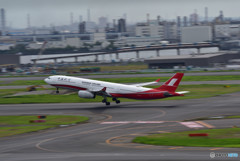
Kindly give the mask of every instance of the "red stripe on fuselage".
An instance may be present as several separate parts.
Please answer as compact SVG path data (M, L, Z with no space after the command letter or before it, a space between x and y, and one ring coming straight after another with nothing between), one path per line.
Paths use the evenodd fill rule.
M168 92L166 91L162 91L154 89L153 89L146 91L142 92L130 93L111 93L109 94L113 97L120 98L126 98L135 99L146 100L157 99L166 98L166 95L165 97L164 92ZM64 88L78 90L86 90L88 89L76 86L69 85L57 84L50 84L53 86L60 88ZM177 93L171 93L175 96L179 96L175 94Z
M84 88L76 86L69 85L55 84L50 84L53 86L61 88L73 89L78 90L86 90L86 88Z
M162 92L150 93L138 92L140 93L135 93L123 94L111 93L112 97L116 97L118 98L120 97L124 98L139 99L143 100L158 99L165 98L164 93Z

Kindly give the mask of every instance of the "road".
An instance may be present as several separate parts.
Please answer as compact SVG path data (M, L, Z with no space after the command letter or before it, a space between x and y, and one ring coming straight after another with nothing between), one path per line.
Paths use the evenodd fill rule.
M123 161L127 160L142 161L171 160L210 160L210 152L220 153L229 152L239 153L239 148L206 148L155 146L131 143L131 140L136 136L144 135L154 133L162 133L196 129L182 124L184 120L195 118L228 115L240 115L239 104L240 92L209 98L188 100L154 101L132 102L124 102L119 105L106 106L101 103L76 103L54 104L32 104L10 105L0 105L0 115L54 115L58 114L71 115L82 115L90 117L90 122L73 126L53 129L10 137L0 139L0 160L7 161L62 161L77 161L81 160L86 161L94 160L101 161ZM239 125L239 119L232 119L230 120L210 120L198 122L192 121L199 129L232 127L234 125Z

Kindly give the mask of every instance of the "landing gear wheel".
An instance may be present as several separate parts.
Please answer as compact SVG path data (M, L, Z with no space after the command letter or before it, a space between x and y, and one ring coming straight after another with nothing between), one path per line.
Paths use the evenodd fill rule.
M116 104L119 104L120 102L120 100L116 100Z
M107 107L109 104L110 106L110 102L106 102Z
M104 99L103 98L102 103L106 103L107 101L108 100Z

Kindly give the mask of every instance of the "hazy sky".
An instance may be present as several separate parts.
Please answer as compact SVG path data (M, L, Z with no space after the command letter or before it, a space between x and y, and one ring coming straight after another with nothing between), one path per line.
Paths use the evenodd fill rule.
M144 21L146 18L146 13L150 13L150 19L156 19L157 15L159 15L164 19L174 19L178 16L189 16L189 14L194 12L195 8L200 16L204 16L204 8L208 6L208 13L209 17L214 17L218 15L220 10L223 10L225 17L240 17L240 0L0 0L0 8L4 8L6 12L7 24L14 28L19 27L23 28L27 27L27 14L30 14L31 20L31 26L48 26L51 24L57 25L70 24L70 13L72 12L74 16L74 21L79 21L79 15L83 15L83 20L87 20L87 9L89 8L91 11L91 20L98 22L98 18L101 16L107 16L112 23L112 19L117 19L122 17L125 12L127 15L127 22L132 22Z

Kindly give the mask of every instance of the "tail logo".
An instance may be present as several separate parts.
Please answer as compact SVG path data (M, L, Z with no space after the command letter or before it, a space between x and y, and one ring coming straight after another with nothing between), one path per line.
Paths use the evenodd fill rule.
M174 86L175 82L179 79L173 79L169 82L168 86Z

